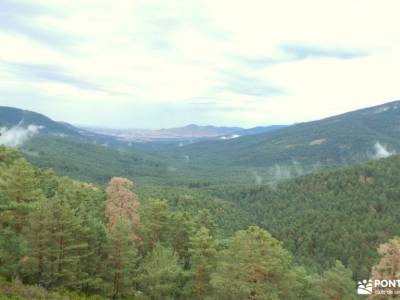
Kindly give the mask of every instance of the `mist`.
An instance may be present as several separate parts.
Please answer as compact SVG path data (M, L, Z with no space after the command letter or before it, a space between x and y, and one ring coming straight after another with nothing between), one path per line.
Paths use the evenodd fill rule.
M1 127L0 130L0 144L3 145L10 147L15 147L23 145L24 143L38 133L43 127L41 126L33 125L29 125L25 128L19 125L9 128L5 127Z
M378 142L376 142L374 146L374 150L375 152L373 155L373 159L379 159L388 157L396 153L395 151L391 151L386 148L386 147Z

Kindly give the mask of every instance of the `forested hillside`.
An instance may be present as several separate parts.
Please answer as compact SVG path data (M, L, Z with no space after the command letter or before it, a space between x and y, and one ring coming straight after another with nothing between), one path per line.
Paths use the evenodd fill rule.
M244 210L252 214L256 223L270 232L277 238L283 241L284 245L302 264L318 269L322 269L332 264L336 259L340 260L354 272L355 277L359 279L368 278L369 271L377 259L376 249L379 244L396 235L400 235L400 224L398 220L400 213L400 156L396 155L388 158L352 166L337 170L321 172L284 181L276 185L256 188L240 189L232 187L221 189L215 189L213 192L223 198L228 199Z
M0 136L0 143L19 146L25 157L37 167L52 167L59 175L65 175L97 184L106 184L110 177L118 175L133 179L142 185L168 185L192 187L205 187L232 184L244 186L266 184L320 170L389 156L400 151L400 145L398 137L400 126L400 102L392 102L383 105L352 112L318 121L293 125L270 132L226 140L198 142L190 145L155 143L130 143L118 141L112 137L89 133L63 123L55 122L39 114L10 108L0 108L0 122L1 130L13 126L22 130L32 129L31 134L20 143L15 143L15 137L21 136L20 132L9 132Z
M190 157L192 165L213 165L228 168L233 165L247 167L261 167L272 168L277 165L289 169L294 169L299 166L307 171L315 166L325 166L340 165L369 160L376 157L381 157L388 153L400 150L400 143L398 138L400 129L400 102L396 101L378 106L355 111L321 120L293 125L276 131L224 141L198 143L181 147L176 150L181 156L185 155Z
M50 170L34 168L15 151L1 147L0 155L0 292L2 299L137 299L349 299L355 298L355 284L352 279L352 272L339 261L331 263L324 271L314 272L297 264L282 244L261 227L245 225L246 221L236 219L247 219L246 214L236 214L235 208L221 200L215 200L214 207L208 203L211 199L200 201L201 195L191 197L189 191L167 191L164 198L162 190L142 191L139 199L131 181L121 177L112 178L106 189L65 177L58 177ZM224 212L232 215L228 219ZM236 231L229 234L229 229Z

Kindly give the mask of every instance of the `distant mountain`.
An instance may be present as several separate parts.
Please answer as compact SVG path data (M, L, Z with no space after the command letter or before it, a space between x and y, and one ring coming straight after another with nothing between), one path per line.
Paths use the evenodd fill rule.
M289 125L272 125L270 126L259 126L247 129L243 129L236 132L234 133L241 136L243 136L252 135L265 133L270 132L287 127Z
M177 142L184 141L189 141L191 142L203 140L230 139L242 136L256 134L273 131L285 127L284 125L276 125L264 127L258 127L247 129L236 127L220 127L208 125L209 126L202 126L192 124L182 127L152 130L146 129L115 129L92 127L84 127L84 129L99 134L113 136L121 140L135 142L160 142L173 141Z
M148 182L187 184L191 186L210 186L222 181L228 184L261 184L303 174L322 168L339 166L386 157L400 152L400 100L390 103L363 109L316 121L287 126L260 127L251 129L190 125L180 128L164 129L142 132L142 138L131 142L124 137L125 131L110 132L99 129L92 132L63 123L53 121L43 115L11 108L0 107L0 141L13 142L14 137L21 137L20 132L4 134L4 127L23 128L32 124L40 127L39 134L35 133L34 138L29 138L23 145L22 150L33 164L43 167L53 167L62 174L103 183L111 176L116 173ZM152 141L152 143L139 143L134 141Z
M27 159L35 165L40 167L53 168L58 174L71 176L79 179L104 184L113 176L118 175L137 179L146 178L156 178L167 172L167 166L163 159L153 155L149 155L143 151L134 149L125 142L118 142L115 138L84 130L67 123L54 121L42 114L20 109L0 106L0 144L13 147L18 146Z
M12 129L11 133L15 135L20 135L25 133L24 130L26 130L33 135L39 134L42 135L48 135L75 139L79 139L86 142L107 143L121 144L113 137L96 133L80 128L76 127L68 123L55 121L42 114L30 111L12 107L0 106L0 134L10 129Z
M289 165L295 168L299 166L313 166L340 165L388 156L391 154L400 152L400 100L381 105L355 111L316 121L293 125L270 132L255 135L251 135L223 141L207 141L179 147L178 155L191 158L190 163L200 165L209 164L225 166L270 167L285 165Z
M71 136L78 137L83 136L84 131L77 128L67 123L58 122L54 121L42 114L26 110L10 107L0 106L0 127L4 127L11 128L17 126L25 128L31 125L37 126L40 132L48 134L66 135Z

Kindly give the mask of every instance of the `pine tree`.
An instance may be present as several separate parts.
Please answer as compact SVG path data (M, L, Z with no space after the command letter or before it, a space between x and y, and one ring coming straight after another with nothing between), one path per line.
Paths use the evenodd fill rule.
M133 237L131 234L131 226L127 220L123 218L115 219L114 225L108 233L107 252L108 256L107 261L107 268L105 271L111 286L111 294L114 299L134 293L134 284L136 272L136 264L138 260L137 251Z
M216 233L217 226L209 210L207 209L203 209L199 210L194 220L196 228L196 230L198 230L202 227L204 227L208 229L210 235L215 236L217 232Z
M191 299L195 299L198 300L203 299L211 294L212 287L210 283L211 275L214 271L216 266L217 253L216 248L216 243L210 234L208 229L202 226L197 233L191 238L189 251L190 255L191 295Z
M178 286L179 278L182 273L182 269L179 263L177 254L171 249L163 247L160 243L156 243L151 253L147 255L140 266L138 280L140 289L153 300L159 300L176 299L176 295L178 292Z
M24 159L21 158L16 160L7 168L0 171L0 189L2 192L2 196L5 202L5 207L2 208L1 217L2 222L7 222L14 227L17 234L21 233L28 213L34 209L34 203L44 198L44 196L40 188L39 182L35 175L35 171L31 165Z
M321 282L321 288L322 292L328 299L335 300L339 299L348 300L357 299L356 292L355 294L356 288L355 283L352 279L352 274L351 270L347 269L343 265L340 261L336 261L335 266L332 268L324 272Z
M119 177L113 177L110 182L107 188L107 195L108 197L106 205L106 210L107 226L109 230L112 228L119 218L125 218L131 225L133 238L137 241L141 241L141 239L137 233L140 227L139 202L136 194L134 194L131 190L133 187L133 182L125 178Z
M379 245L378 252L381 257L380 261L372 268L372 279L375 280L375 279L379 280L383 279L390 280L396 280L400 278L400 237L395 237L386 243ZM376 295L376 297L371 297L371 299L379 299L379 295ZM387 288L393 290L393 292L398 288Z
M170 226L170 214L168 205L166 201L157 199L153 199L144 205L143 210L143 216L142 220L143 224L143 229L142 229L145 240L146 249L153 249L157 242L161 242L163 243L168 241L169 230Z
M188 250L190 241L190 237L193 233L193 224L192 219L188 213L184 212L173 212L171 215L169 223L170 223L169 233L170 237L170 241L173 246L174 250L178 253L180 257L186 261L188 257Z
M0 267L1 274L7 278L20 276L19 272L20 261L25 254L26 246L25 237L21 234L25 227L28 214L34 210L37 202L44 198L38 182L35 176L35 169L24 159L20 158L16 159L7 166L1 165L0 172L0 266L7 264L7 267Z
M57 195L50 201L46 215L45 225L48 233L48 256L46 259L50 265L43 276L47 286L64 286L74 288L81 288L84 284L87 276L81 268L81 262L87 255L88 246L84 238L86 234L86 228L82 226L82 220L69 205L64 199Z
M285 297L285 292L292 284L290 281L290 258L288 254L282 247L280 242L275 239L266 231L254 226L246 230L238 231L229 242L227 249L222 251L217 264L216 272L212 276L211 282L215 292L214 297L218 299L277 299Z
M50 202L47 200L41 202L38 210L31 214L29 220L29 228L26 232L28 246L28 251L27 256L23 263L24 273L30 276L30 283L38 283L44 285L46 284L45 275L49 271L50 247L50 236L49 219L48 215L51 207Z

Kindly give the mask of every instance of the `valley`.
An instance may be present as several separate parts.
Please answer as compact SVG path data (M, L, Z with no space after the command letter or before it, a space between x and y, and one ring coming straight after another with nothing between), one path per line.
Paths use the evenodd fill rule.
M229 139L187 141L168 138L168 142L162 141L129 141L103 131L93 132L64 123L55 122L40 114L8 108L0 108L1 142L18 149L19 153L4 147L1 151L3 195L1 210L5 218L10 205L20 205L7 203L13 189L6 176L23 176L17 181L29 186L31 180L36 180L45 198L56 199L59 193L73 193L63 195L73 211L83 218L78 211L86 211L92 205L99 206L93 211L101 217L105 194L112 178L127 178L135 183L134 190L144 210L140 212L143 222L139 235L147 240L146 226L155 226L159 213L168 208L161 230L169 230L161 240L164 245L173 245L175 239L187 239L201 214L206 214L208 231L223 244L223 240L255 225L262 230L266 230L275 238L282 241L282 246L292 258L291 264L301 266L306 273L324 277L327 272L349 272L346 280L359 280L370 276L371 269L379 260L378 247L400 233L396 220L400 212L397 204L400 194L398 182L400 166L398 133L400 126L400 101L381 105L317 121L287 126L270 131ZM186 259L191 247L189 242L179 254L182 261ZM92 285L85 293L105 293ZM46 286L51 289L58 284L54 282ZM29 178L34 172L38 179ZM28 164L23 156L36 167ZM309 294L303 299L311 299Z

